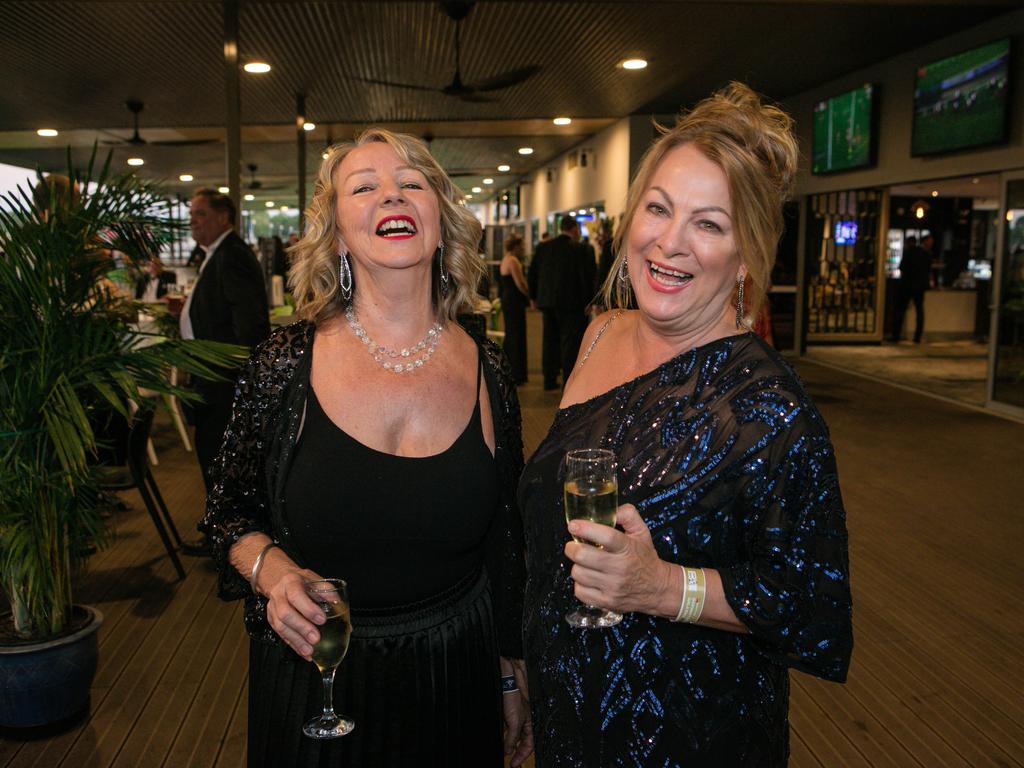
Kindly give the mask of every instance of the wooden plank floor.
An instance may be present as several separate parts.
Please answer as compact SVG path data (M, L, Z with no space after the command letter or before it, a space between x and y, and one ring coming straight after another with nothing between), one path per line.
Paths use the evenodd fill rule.
M833 430L849 521L855 602L855 649L849 682L843 687L793 673L791 767L800 768L846 766L1024 766L1024 666L1018 640L1024 633L1024 618L1018 607L1024 544L1024 479L1019 458L1024 426L805 362L797 366ZM137 495L124 494L132 510L115 516L116 543L93 558L77 592L77 600L99 607L106 619L100 634L100 662L87 719L62 734L28 737L0 732L0 766L50 768L151 766L237 768L245 764L247 646L238 604L223 604L213 595L214 573L206 561L184 558L189 576L179 583ZM153 471L181 531L187 536L202 507L202 485L193 454L185 453L165 417L154 434L160 463ZM540 391L538 318L531 316L531 382L522 389L525 446L529 452L543 439L559 395Z

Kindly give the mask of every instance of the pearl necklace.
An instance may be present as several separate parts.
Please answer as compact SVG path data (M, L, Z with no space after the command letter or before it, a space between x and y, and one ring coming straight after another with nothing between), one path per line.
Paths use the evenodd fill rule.
M387 348L374 342L368 335L356 316L351 304L345 309L345 316L352 331L365 346L367 351L384 369L399 373L407 372L420 368L427 363L439 344L441 336L442 326L435 322L420 341L413 346L399 350ZM416 359L411 359L422 350L422 356Z

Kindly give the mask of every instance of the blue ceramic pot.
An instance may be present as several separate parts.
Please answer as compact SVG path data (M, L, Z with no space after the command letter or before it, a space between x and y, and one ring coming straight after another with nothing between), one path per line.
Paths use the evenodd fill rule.
M17 728L45 725L68 719L84 710L88 706L90 688L97 669L98 653L97 634L103 620L102 614L96 609L86 606L78 606L75 610L83 610L90 615L91 620L86 626L70 635L51 640L26 645L8 646L0 645L0 726Z

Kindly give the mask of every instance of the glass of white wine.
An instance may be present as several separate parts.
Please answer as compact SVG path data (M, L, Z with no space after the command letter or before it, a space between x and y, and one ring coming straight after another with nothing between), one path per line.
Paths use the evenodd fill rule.
M326 579L305 582L306 593L324 612L327 621L318 627L320 638L313 646L312 659L321 672L323 684L323 714L303 725L303 734L315 739L330 739L346 735L355 728L354 722L336 714L333 708L333 684L336 670L347 652L351 633L350 611L346 582L339 579Z
M617 503L617 481L615 471L615 456L610 450L589 448L569 451L566 455L566 469L564 489L564 506L567 523L575 519L583 519L609 526L615 526ZM622 620L622 614L588 605L583 605L566 614L565 619L571 626L579 628L604 628L614 626ZM578 537L573 537L580 543L593 545L593 543Z

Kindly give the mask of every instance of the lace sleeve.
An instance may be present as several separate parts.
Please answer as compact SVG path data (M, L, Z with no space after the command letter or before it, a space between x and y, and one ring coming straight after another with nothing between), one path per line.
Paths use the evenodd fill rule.
M524 553L523 526L516 495L517 484L523 468L523 456L520 406L507 359L495 344L486 340L483 344L495 430L500 499L498 511L487 540L486 563L493 590L500 655L510 658L523 658L522 621L526 572Z
M269 503L266 463L271 434L280 410L282 398L294 372L296 355L309 331L297 324L279 330L254 351L237 379L232 412L221 449L212 468L214 484L208 497L206 513L198 528L207 535L212 546L214 561L219 573L218 594L222 599L231 600L252 596L248 582L228 561L228 550L245 534L259 531L274 535Z
M827 435L815 430L793 439L777 461L755 473L744 498L750 510L745 536L750 560L720 570L725 597L741 621L749 628L760 651L781 663L826 679L841 682L845 680L853 646L846 525L833 449Z

